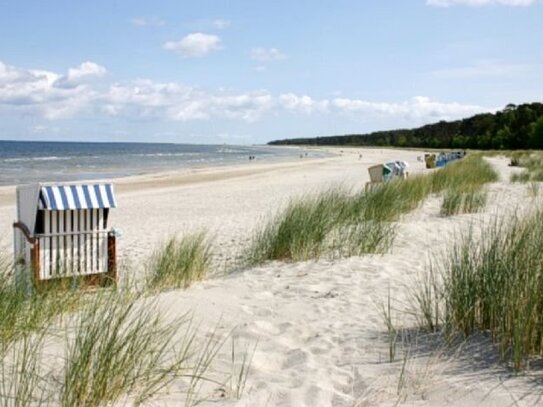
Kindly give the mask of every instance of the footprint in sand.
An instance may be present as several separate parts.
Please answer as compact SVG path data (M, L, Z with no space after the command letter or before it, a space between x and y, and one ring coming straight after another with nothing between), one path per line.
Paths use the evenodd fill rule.
M310 352L314 355L322 355L327 353L331 350L319 347L314 347L310 349Z
M263 317L261 318L272 316L274 312L271 308L261 308L252 306L244 305L241 308L243 312L249 315L254 316Z
M294 349L287 352L286 359L283 363L282 368L287 369L304 364L306 364L308 357L306 352L301 349Z
M354 401L349 398L336 394L333 397L331 405L334 407L352 407Z
M283 332L280 327L273 323L266 321L255 321L252 325L254 326L253 327L252 331L261 335L279 335Z
M280 333L282 334L286 332L286 331L292 327L293 327L293 324L289 322L286 322L279 324Z
M258 308L254 310L254 315L255 315L259 317L268 317L273 315L273 310L270 308Z
M311 385L307 390L305 396L305 404L309 406L311 406L318 405L321 400L320 399L320 395L321 391L320 388L314 385Z

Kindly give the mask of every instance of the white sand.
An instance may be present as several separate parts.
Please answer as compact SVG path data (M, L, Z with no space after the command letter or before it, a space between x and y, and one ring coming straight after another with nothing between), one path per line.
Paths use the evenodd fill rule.
M421 337L416 345L411 334L409 356L404 359L404 349L398 344L396 362L389 363L389 348L385 325L380 310L390 292L397 327L409 328L414 322L404 312L408 307L409 288L424 270L430 257L449 245L456 232L484 219L532 205L526 186L508 183L510 169L504 159L491 159L503 180L490 186L489 203L484 213L443 218L439 216L440 197L430 197L422 207L402 219L391 254L288 264L276 262L198 283L190 289L166 292L160 295L161 302L173 316L191 310L204 327L214 327L220 320L219 333L232 332L240 347L258 342L244 394L240 400L233 399L208 401L204 405L269 406L392 406L396 404L418 406L490 406L537 405L543 387L533 387L534 372L518 379L498 363L484 338L470 341L456 354ZM422 152L381 149L344 149L342 155L331 158L270 164L250 163L233 167L184 173L127 178L117 182L119 208L112 213L111 224L125 231L118 249L125 265L138 276L154 246L172 234L206 229L215 236L216 268L230 268L257 226L294 196L318 191L340 183L348 187L361 188L368 179L366 166L395 159L408 160L413 173L426 171L416 159ZM14 217L13 189L3 187L0 191L0 225L5 245L11 244L11 223ZM173 387L172 393L158 400L157 405L179 405L182 398ZM228 368L229 348L219 354L218 362Z

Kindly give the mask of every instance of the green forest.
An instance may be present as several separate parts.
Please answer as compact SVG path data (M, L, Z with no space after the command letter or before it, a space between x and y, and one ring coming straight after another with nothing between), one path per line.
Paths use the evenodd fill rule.
M441 148L484 149L543 149L543 103L529 103L519 105L509 104L502 110L495 113L489 113L479 114L465 119L453 121L442 121L413 129L401 129L385 131L379 131L367 134L355 134L308 138L301 138L270 141L269 145L332 145L355 146L384 146L407 147Z

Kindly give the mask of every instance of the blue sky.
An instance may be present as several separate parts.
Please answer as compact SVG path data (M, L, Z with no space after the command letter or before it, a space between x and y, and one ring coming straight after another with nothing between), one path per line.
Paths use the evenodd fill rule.
M287 137L308 137L408 127L500 109L508 104L543 100L543 0L491 0L255 1L77 1L0 1L0 139L30 140L127 141L251 144Z

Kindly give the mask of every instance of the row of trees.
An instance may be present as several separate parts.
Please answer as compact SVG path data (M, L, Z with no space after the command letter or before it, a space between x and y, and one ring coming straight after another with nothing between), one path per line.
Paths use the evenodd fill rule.
M267 144L276 145L340 145L363 146L388 146L434 148L506 149L543 149L543 102L517 105L509 104L501 112L480 114L465 119L447 122L443 121L413 129L404 129L374 132L369 134L357 134L310 138L289 139L273 141Z

